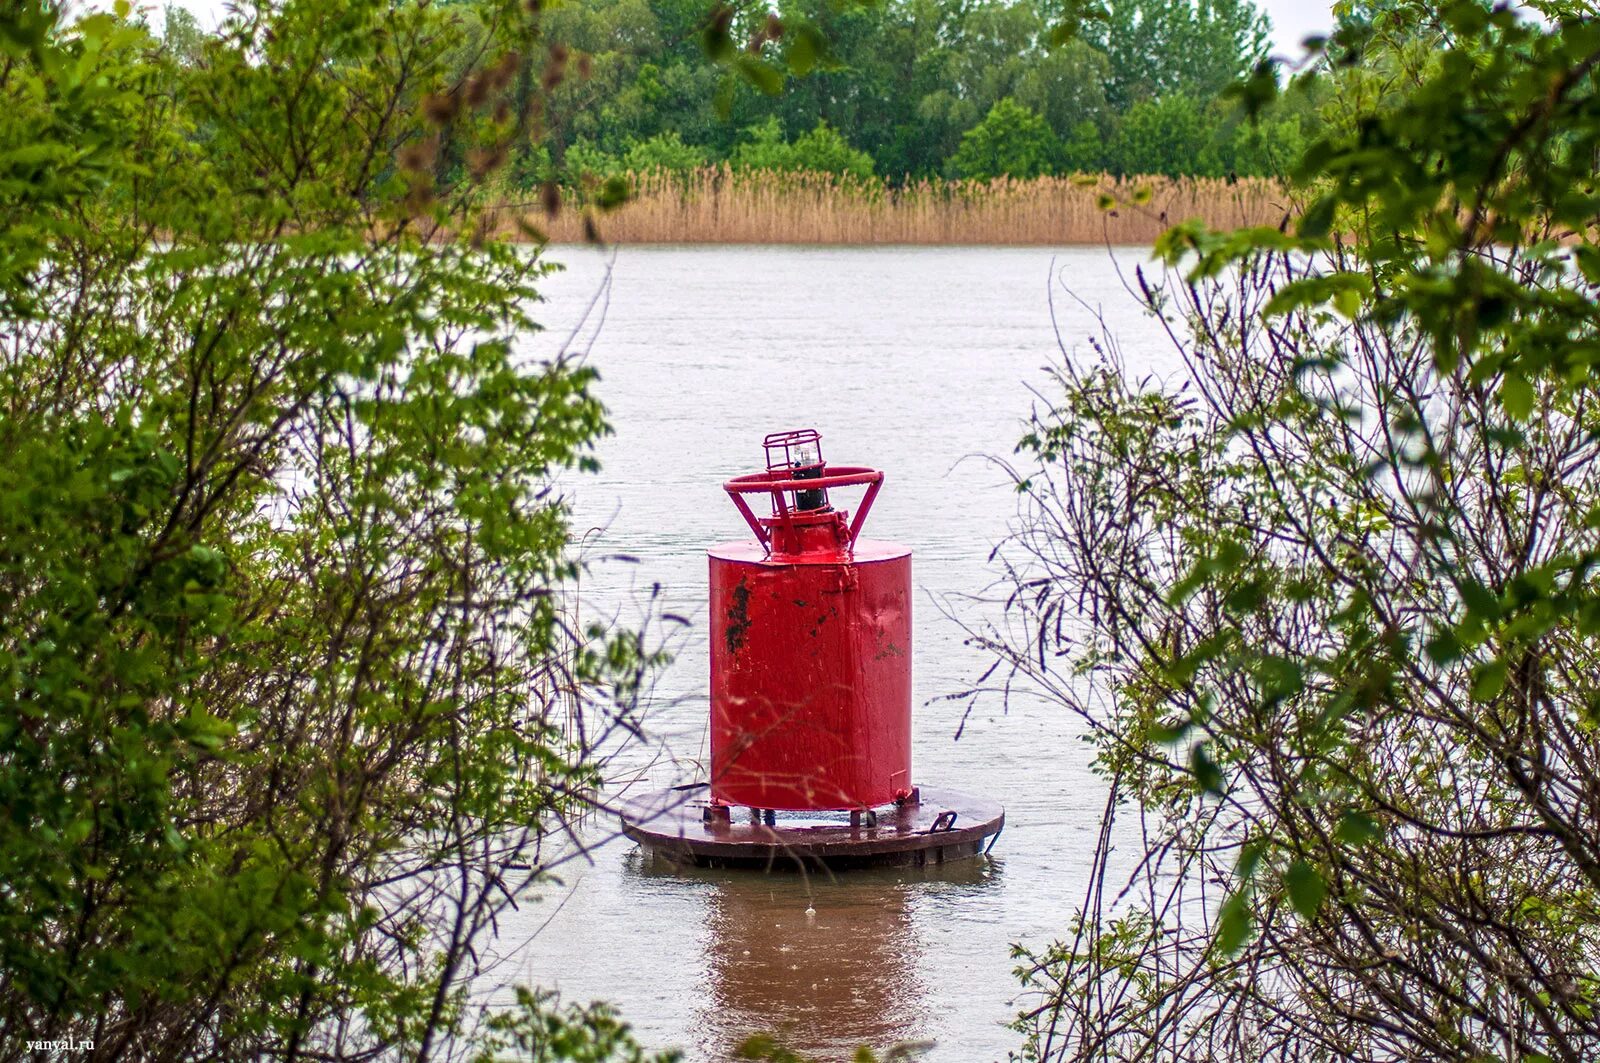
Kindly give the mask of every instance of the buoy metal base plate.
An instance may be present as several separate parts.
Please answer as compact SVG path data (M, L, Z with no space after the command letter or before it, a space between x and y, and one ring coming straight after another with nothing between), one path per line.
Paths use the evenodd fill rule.
M916 800L877 810L875 826L870 815L851 820L849 813L798 815L784 813L771 822L763 822L748 809L709 806L706 785L659 790L628 801L620 808L623 833L656 855L680 863L709 867L779 869L834 869L937 864L985 853L1004 826L1004 808L996 802L956 791L921 786Z

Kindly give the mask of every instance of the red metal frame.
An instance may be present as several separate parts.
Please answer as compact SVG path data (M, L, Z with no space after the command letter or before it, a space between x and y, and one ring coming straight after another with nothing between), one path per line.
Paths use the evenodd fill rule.
M771 533L752 512L742 495L768 493L773 497L774 513L781 523L791 519L785 495L789 492L837 487L867 485L867 490L849 528L849 537L852 548L884 480L884 473L865 466L824 466L821 478L794 479L789 468L780 468L738 477L725 482L723 486L739 511L763 545L770 545Z

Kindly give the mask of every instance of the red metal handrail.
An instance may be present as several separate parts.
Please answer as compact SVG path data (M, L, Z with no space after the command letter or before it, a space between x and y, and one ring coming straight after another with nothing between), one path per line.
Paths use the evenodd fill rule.
M849 529L850 542L853 549L865 519L884 480L884 473L869 467L853 466L824 466L824 476L798 480L782 469L765 471L733 478L722 486L764 546L770 544L770 532L755 516L742 496L746 494L768 493L772 496L779 520L788 520L789 512L785 492L848 486L867 485L867 490Z

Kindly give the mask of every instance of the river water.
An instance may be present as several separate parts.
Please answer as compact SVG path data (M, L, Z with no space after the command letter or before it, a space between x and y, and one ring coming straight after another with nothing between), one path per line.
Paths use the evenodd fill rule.
M566 1001L610 1000L648 1046L681 1048L689 1061L723 1061L750 1032L777 1029L795 1048L825 1060L848 1059L855 1046L920 1042L928 1063L974 1063L1006 1057L1021 1041L1006 1025L1028 1001L1014 975L1013 942L1038 948L1065 934L1082 897L1105 794L1076 720L1027 693L981 699L963 727L964 704L947 697L968 688L992 662L966 643L959 623L998 617L990 553L1017 515L1016 495L990 456L1009 458L1052 360L1086 356L1096 310L1110 320L1131 369L1172 370L1174 354L1155 323L1143 317L1117 275L1147 258L1143 249L843 248L624 248L613 257L585 248L554 253L568 268L545 284L547 332L528 339L528 354L585 349L616 430L600 447L601 473L569 484L592 567L581 586L586 618L635 620L660 584L658 607L689 618L646 709L647 740L624 749L608 767L620 793L697 779L706 750L706 547L748 535L719 484L761 466L764 433L816 426L830 462L880 467L888 476L864 534L914 548L914 774L917 781L996 797L1007 806L1007 827L989 857L939 870L818 876L705 871L662 873L601 816L586 824L554 884L500 925L493 993L517 982L559 990Z

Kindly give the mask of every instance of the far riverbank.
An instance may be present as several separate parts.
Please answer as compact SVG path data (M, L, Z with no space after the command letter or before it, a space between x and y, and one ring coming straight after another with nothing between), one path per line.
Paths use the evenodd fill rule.
M739 172L723 167L679 173L657 172L632 176L633 199L593 222L602 240L632 244L929 245L1045 246L1150 244L1171 224L1197 217L1218 228L1281 224L1292 211L1290 195L1281 182L1258 178L1224 179L1085 175L987 181L921 181L899 188L821 173ZM522 235L517 223L524 218L556 243L589 240L584 213L566 208L550 220L535 205L518 203L498 208L500 234L515 239Z

